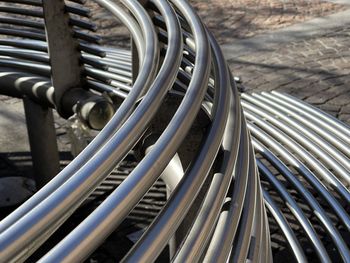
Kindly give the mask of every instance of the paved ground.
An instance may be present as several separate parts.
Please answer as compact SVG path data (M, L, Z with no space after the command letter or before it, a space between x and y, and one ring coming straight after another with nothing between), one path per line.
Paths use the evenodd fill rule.
M345 9L345 5L334 3L329 1L311 0L189 0L191 2L207 25L213 32L220 44L227 43L231 43L233 39L247 38L272 30L289 26L293 24L304 22L313 18L325 16Z
M232 72L236 75L241 76L248 92L277 90L286 92L317 106L334 115L345 122L350 123L350 13L349 9L329 16L318 18L282 29L274 30L264 34L248 39L239 40L222 46L230 65Z
M308 0L241 0L237 1L229 0L191 0L199 13L209 27L214 33L221 44L233 74L242 78L248 92L279 90L293 95L310 103L332 114L338 118L350 124L350 13L350 0L323 1Z
M222 46L234 75L241 76L248 91L277 90L283 91L305 100L334 115L345 122L350 123L350 89L348 85L350 80L350 46L349 42L350 30L350 0L205 0L189 0L193 5L208 27L214 34ZM105 43L125 46L129 44L127 31L121 27L118 21L110 21L108 12L98 11L94 13L96 21L103 30ZM94 4L89 6L98 10Z

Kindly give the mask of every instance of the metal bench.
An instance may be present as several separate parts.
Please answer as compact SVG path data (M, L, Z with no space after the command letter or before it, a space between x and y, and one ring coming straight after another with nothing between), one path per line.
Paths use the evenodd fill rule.
M124 257L125 262L154 262L168 244L170 260L178 262L189 261L241 262L247 260L255 262L272 262L273 251L286 247L299 262L317 255L324 263L340 256L345 261L349 259L349 156L349 128L319 111L285 95L276 93L251 96L242 93L242 102L219 47L214 38L207 30L189 4L185 0L162 1L121 0L122 8L109 0L94 0L128 26L133 41L132 51L101 45L99 38L90 32L96 27L88 21L89 11L81 5L86 1L28 0L6 0L0 10L9 16L0 17L0 22L8 26L0 27L0 33L9 37L0 40L0 93L24 99L34 165L40 190L4 219L0 223L0 262L22 262L44 246L49 246L40 257L41 262L75 262L85 260L120 226L160 177L167 184L168 199L142 236ZM64 119L76 113L82 121L92 128L101 130L91 143L67 166L56 175L58 160L50 108L55 108ZM132 152L137 154L137 163L91 213L56 243L46 242L109 178L109 174ZM18 15L25 15L28 19L17 19ZM286 241L276 243L275 236Z

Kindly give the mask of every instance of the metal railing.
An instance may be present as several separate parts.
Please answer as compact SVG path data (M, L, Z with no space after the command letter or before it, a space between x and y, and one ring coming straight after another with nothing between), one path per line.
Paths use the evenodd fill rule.
M92 128L103 128L90 144L67 166L55 176L46 180L41 189L0 222L0 262L23 262L39 249L88 198L131 151L140 150L139 162L122 182L103 201L98 207L41 258L41 262L78 262L88 258L123 221L160 177L168 184L168 200L157 216L123 260L130 262L153 262L169 243L170 260L176 262L190 261L231 262L271 262L273 258L269 224L273 218L297 261L306 261L310 256L298 239L305 235L313 253L323 262L331 261L329 242L344 261L349 260L349 244L345 241L350 230L349 207L349 147L350 130L346 125L303 103L281 93L265 93L258 95L239 94L219 46L186 0L151 0L147 1L121 0L119 5L109 0L93 0L125 24L131 34L136 52L99 45L99 38L90 32L97 28L87 20L90 11L82 6L84 1L71 1L61 10L72 38L67 33L67 40L76 45L76 57L79 61L74 77L79 79L77 88L67 85L60 89L62 73L54 70L65 70L50 45L54 45L57 34L45 33L45 22L51 11L45 14L42 3L49 9L50 0L9 0L0 2L23 4L12 6L0 6L0 12L12 15L0 17L0 23L11 25L0 29L0 33L9 36L0 41L0 93L20 98L25 97L38 104L56 108L64 118L76 113ZM197 121L207 123L194 154L184 154L183 147L189 144L193 126ZM115 110L106 94L122 101ZM17 19L19 14L33 19ZM153 123L160 119L167 123ZM276 169L280 175L275 177Z

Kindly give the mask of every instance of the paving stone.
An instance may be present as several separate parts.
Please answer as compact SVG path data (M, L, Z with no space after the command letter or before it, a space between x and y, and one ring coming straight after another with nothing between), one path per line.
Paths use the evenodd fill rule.
M350 114L340 114L339 117L340 120L348 124L349 126L350 122Z
M331 32L321 33L304 39L300 39L281 45L273 45L263 51L261 50L244 55L240 60L230 60L233 69L236 63L238 67L243 59L245 64L249 64L249 72L244 66L239 68L239 74L250 81L242 83L247 86L247 91L252 90L256 91L265 90L276 90L285 92L296 96L320 107L326 105L325 109L336 116L339 114L340 108L350 103L350 52L349 50L350 46L346 32L350 32L350 18L349 22L336 28ZM254 80L249 80L249 74L254 74Z
M317 105L317 107L324 111L329 112L333 112L338 114L340 110L341 107L337 105L325 104L321 105Z
M319 105L317 104L322 104L328 101L330 96L332 96L332 93L328 90L327 91L317 92L316 95L314 91L312 92L314 94L304 100L307 101L309 103Z
M0 100L0 153L25 152L29 150L29 146L25 119L24 114L23 105L21 101L22 100L14 99L10 101L14 103L6 103Z
M344 105L341 109L341 113L348 114L350 114L350 101L349 104L345 106Z
M333 99L332 98L329 102L330 104L339 105L348 105L350 101L350 92L347 92L347 93L339 95Z
M212 31L221 44L232 41L232 38L244 38L251 37L264 32L281 28L309 20L316 17L320 17L346 9L344 5L337 4L325 1L289 0L199 0L189 0L207 25Z

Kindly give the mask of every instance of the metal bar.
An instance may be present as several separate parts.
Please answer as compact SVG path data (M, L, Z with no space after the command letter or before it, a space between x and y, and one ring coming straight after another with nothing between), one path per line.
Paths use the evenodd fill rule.
M116 131L125 121L130 114L139 96L141 90L152 82L155 69L156 44L152 34L148 33L145 40L145 49L149 52L142 66L139 77L132 90L128 95L126 99L119 108L112 120L107 125L103 130L84 150L79 156L72 161L70 165L65 168L61 173L35 195L2 221L0 227L0 233L2 232L30 211L37 205L55 191L60 186L64 183L95 154L97 150L103 146L113 135ZM108 1L99 1L100 4L110 10L114 14L119 15L120 7L116 8L116 5ZM176 60L174 52L170 55L169 61ZM170 76L174 69L173 67L171 72L170 70L164 72ZM178 58L179 59L180 54L177 54ZM131 31L132 33L137 31ZM157 91L156 94L160 92Z
M244 125L242 123L242 127L239 153L234 172L234 184L232 193L228 195L227 200L229 205L228 211L224 210L221 213L214 231L213 236L205 256L205 261L212 261L215 259L222 259L225 261L229 256L240 218L242 212L248 179L249 155L250 154L249 149L248 133ZM189 246L187 249L191 249Z
M237 261L272 262L272 255L268 222L262 195L285 234L296 258L305 261L305 255L283 215L266 191L261 189L252 147L241 110L238 93L216 42L205 29L198 17L185 0L162 1L150 0L145 7L135 0L121 0L128 11L109 0L94 0L126 24L134 39L133 52L92 45L99 39L86 34L74 33L78 40L70 47L76 52L75 63L85 63L84 70L79 70L79 78L86 77L86 87L95 92L113 94L121 98L122 103L109 123L76 159L31 198L0 223L0 261L23 261L37 249L89 196L142 137L168 95L184 97L169 123L147 155L143 158L124 181L107 197L98 208L42 258L41 262L63 261L61 262L83 261L124 219L157 179L166 173L173 156L177 153L200 108L210 117L210 125L197 152L180 183L178 178L170 183L175 189L165 207L140 240L123 260L128 261L153 261L176 232L190 208L195 210L180 241L182 245L173 247L172 260L178 262L187 260L195 262L208 261L215 262ZM350 231L350 219L345 206L350 202L350 192L340 180L347 181L347 127L303 104L297 111L295 101L289 97L265 94L254 98L242 94L247 118L256 125L247 125L256 138L253 142L256 150L287 180L290 187L300 195L315 215L312 219L322 223L317 229L325 231L345 261L350 257L347 245L337 229ZM44 104L53 105L53 89L48 80L51 68L48 64L47 45L40 34L26 30L4 28L2 33L25 37L33 40L0 39L0 65L8 67L0 70L1 91L19 97L26 95ZM323 261L330 260L323 244L303 210L277 178L258 160L260 169L272 186L298 219L314 245L314 249ZM88 120L91 93L85 90L68 88L60 103L71 115L73 107ZM260 140L307 180L308 188L274 155L258 145ZM69 29L69 25L92 28L90 21L71 19L66 16L61 25L72 34L74 29ZM10 12L35 15L36 9L4 8ZM39 0L7 0L12 3L41 4ZM72 10L75 14L89 16L86 8ZM326 202L321 202L312 196L309 187ZM86 98L88 103L76 105L76 98ZM266 97L275 102L281 101L282 107L271 105ZM132 81L132 66L139 70ZM150 10L156 14L152 20L146 12ZM104 119L97 115L93 119L98 123ZM204 194L203 200L196 199L199 192ZM140 59L132 64L132 54ZM332 137L332 130L343 127ZM286 148L278 144L271 136L279 140ZM102 190L110 189L110 185L102 185ZM20 21L12 20L15 25L20 26ZM318 130L318 124L327 130ZM35 26L28 22L22 26ZM191 204L197 200L201 206ZM156 215L152 209L149 214ZM84 1L74 0L78 4Z
M235 91L231 91L230 79L223 56L218 46L213 37L209 35L213 53L213 62L215 75L215 86L216 90L215 95L211 118L213 119L211 132L215 130L216 125L222 126L226 126L221 136L223 140L222 144L223 156L222 166L215 173L209 187L207 196L205 198L193 225L190 230L179 252L176 256L175 262L180 262L185 259L193 262L199 260L209 241L216 222L218 219L221 206L226 196L231 180L238 153L238 146L242 140L241 131L241 117L239 107L238 97ZM222 117L228 120L226 125L219 122ZM207 139L214 142L214 140L209 132ZM193 177L186 180L194 181ZM183 187L186 191L191 192L193 190L187 190ZM202 178L202 182L206 181ZM226 106L226 113L224 112Z
M180 132L184 135L186 134L185 130L189 128L187 118L194 118L196 111L191 108L200 106L201 96L198 95L202 93L204 96L205 89L203 85L206 81L206 75L209 71L204 69L209 67L207 63L199 63L202 65L196 70L195 80L189 89L194 91L193 92L183 104L184 110L178 113L181 118L186 117L178 123L178 117L175 116L172 121L178 124L171 124L169 125L175 127L170 130L159 139L161 143L157 142L152 150L128 177L118 189L110 197L105 200L105 203L112 202L120 198L116 199L112 197L115 193L117 195L121 194L124 195L123 184L125 185L129 184L127 181L138 184L131 189L138 189L127 193L126 197L121 199L121 203L112 207L119 210L119 207L132 206L134 202L138 202L139 198L144 194L143 190L146 190L154 181L155 177L159 176L158 172L162 171L164 167L162 166L168 161L159 161L158 164L151 169L147 169L147 171L144 175L145 170L142 167L142 163L153 166L154 162L147 159L158 159L159 155L158 153L169 153L169 155L161 154L161 157L166 159L171 158L172 154L168 151L173 151L176 147L170 149L169 146L176 142L176 144L181 142L178 132ZM108 212L109 205L102 204L101 207L96 210L96 214L91 214L91 217L87 218L85 222L81 225L82 228L84 224L90 225L90 220L94 220L95 216L104 214L106 215L100 218L104 220L109 220L109 215L112 216L118 215L118 218L113 219L116 225L127 214L122 213L112 213ZM168 65L167 61L174 55L179 53L182 49L178 50L181 45L181 38L176 27L174 27L174 23L171 23L172 27L169 28L169 32L177 37L171 39L175 42L170 42L169 51L171 55L166 57L163 65ZM178 60L175 68L171 62L172 66L171 68L164 67L161 69L162 74L168 71L176 72L180 63L180 60ZM104 235L96 234L101 231L106 232L106 228L102 229L95 229L92 233L85 232L84 235L89 234L97 235L100 239ZM205 55L199 56L201 61L203 59L205 60L209 58L209 55L206 49L206 45L203 46L202 52L206 51ZM155 84L162 86L162 90L166 93L168 89L163 83L157 81L161 79L156 78ZM142 107L147 101L146 97L141 102L138 108ZM70 245L67 247L68 243L62 243L62 249L66 250ZM135 4L133 1L125 2L124 4L133 6ZM173 82L175 78L167 73L166 76ZM71 240L83 237L74 236L74 230L71 236ZM168 15L167 18L171 21L176 21L173 16ZM152 108L148 106L145 110L141 110L144 117L146 111ZM167 140L176 140L172 143L168 145ZM78 246L85 246L87 245L84 241ZM152 100L152 103L160 103L156 100ZM181 129L176 129L177 125L181 125ZM158 148L168 147L163 151ZM171 9L167 8L167 12L172 12ZM147 94L152 94L151 88ZM183 114L186 112L192 112L192 114ZM195 103L193 103L193 98L196 98ZM162 140L165 135L165 140L163 143ZM189 110L185 110L188 106ZM152 170L152 174L148 172ZM111 227L108 231L112 231ZM55 252L54 256L58 255ZM154 178L147 178L151 176ZM76 245L75 241L73 241Z
M271 93L287 102L297 106L301 108L319 119L320 122L323 123L329 127L330 126L336 127L338 130L347 135L347 137L342 137L345 138L348 142L349 140L350 132L350 128L349 126L330 115L306 103L299 100L288 95L274 91ZM332 128L331 131L333 130Z
M338 175L346 185L350 185L350 180L349 176L350 171L346 169L349 164L350 160L348 159L333 147L325 141L318 137L313 133L305 127L299 125L292 120L288 116L282 115L277 111L272 111L280 118L277 118L252 104L243 101L242 104L246 109L263 118L267 119L274 127L278 128L306 149L307 149L326 164L328 169L330 168L334 170L334 174ZM258 102L253 100L245 95L244 99L259 104ZM280 121L279 119L285 120L292 125L287 125L284 121ZM316 140L315 144L312 140ZM293 127L296 126L296 129Z
M350 159L346 157L350 157L350 145L347 146L345 142L341 140L337 139L337 137L323 129L320 129L319 126L315 125L304 117L297 114L293 111L277 103L273 103L273 99L272 101L271 98L266 98L262 96L257 94L253 94L254 98L250 97L244 97L249 101L253 101L257 105L267 111L279 117L283 120L290 126L303 131L308 138L316 144L323 148L326 152L333 156L337 159L339 163L350 171ZM340 150L344 153L342 154L338 151ZM331 144L332 142L336 147Z
M51 66L52 82L55 89L55 99L57 110L62 116L67 117L69 116L62 105L62 99L64 95L68 90L82 87L82 79L80 61L80 56L76 42L72 36L72 31L68 23L69 17L64 11L65 9L65 4L63 0L43 0L43 9L45 20L46 32L48 47L48 51L50 58Z
M259 170L264 177L271 183L278 192L285 202L285 204L293 214L305 231L313 246L316 253L317 253L318 257L321 262L331 262L326 250L314 229L309 221L292 197L285 188L274 176L267 168L267 167L258 160L257 161L259 168Z
M262 95L281 105L285 106L284 110L289 112L287 113L292 113L294 117L301 121L305 125L312 128L314 130L319 134L323 136L328 141L338 146L339 149L343 149L342 146L344 143L350 145L350 140L349 136L348 136L343 133L333 125L331 125L324 121L320 118L309 113L301 107L299 107L285 100L281 99L273 93L267 93L263 92ZM342 153L350 155L349 150L344 150ZM340 138L341 143L338 142Z
M37 188L39 189L52 179L59 171L59 157L56 139L56 134L54 126L53 115L51 109L42 106L34 102L27 98L23 99L29 139L33 163L34 175Z
M335 190L343 197L346 202L350 202L350 193L348 189L341 183L337 177L333 174L319 161L307 151L285 135L277 129L272 127L272 126L254 114L247 111L245 111L245 114L248 119L257 123L261 127L277 138L304 159L305 161L311 168L316 170L318 175L330 186Z
M99 180L100 182L109 172L129 150L133 145L132 141L137 141L138 136L142 133L143 129L140 128L147 125L152 116L152 112L155 114L157 107L151 107L151 105L160 105L161 99L166 94L169 84L171 87L174 76L173 72L176 72L177 68L176 65L169 63L169 67L164 67L162 74L158 75L159 80L163 80L156 85L156 92L150 93L150 98L148 99L145 98L136 110L133 116L134 120L129 122L121 128L119 132L113 137L114 142L110 141L110 143L106 145L102 146L106 155L99 155L94 158L108 158L104 162L108 159L113 161L108 163L110 164L107 167L101 163L101 167L106 171L103 174L96 170L95 173L90 174L90 178L99 177L98 181L93 180L95 181L97 185ZM140 14L134 3L125 3L128 7L135 10L135 14L141 19L144 31L147 38L146 44L151 42L149 41L153 41L153 45L151 46L146 45L148 58L151 64L153 65L156 60L157 49L153 49L157 46L155 39L155 35L150 22L146 21ZM70 184L65 184L58 190L66 192L63 197L64 199L68 196L66 191L64 188L68 186L70 189L80 193L79 195L87 196L95 187L93 183L89 188L85 188L84 184L78 183L78 188ZM82 177L76 176L71 180L74 184L81 179L85 177L86 173L83 169L88 168L90 170L91 167L87 168L95 162L91 161L87 163L85 161L81 164L85 164L85 168L80 170ZM52 210L45 212L51 214L52 212L57 213L65 219L69 213L67 214L64 210L66 209L59 209L54 205ZM172 53L170 58L172 62L177 59L179 62L181 57L178 49L174 50L173 48ZM80 202L74 202L69 204L66 208L71 211L73 211L79 206ZM41 235L38 231L37 233L38 243L36 243L37 247L44 240L47 235ZM13 243L9 248L8 252L12 253L11 250L18 255L19 250L19 246L12 246L15 244ZM35 222L31 220L30 221L35 224L42 223L49 226L52 225L49 221L45 220L45 217L42 217L42 220ZM30 218L29 214L36 215L36 209L45 209L41 206L31 210L27 216L22 219L26 220ZM31 229L29 224L25 223L21 226L17 226L13 225L13 230L18 229L19 231L23 227L27 229ZM62 202L53 197L56 195L53 195L45 200L60 201L56 204L60 204ZM20 242L23 246L29 245L24 238ZM144 88L145 81L138 78L139 81L142 81L142 88ZM134 122L139 120L142 125L139 124L135 126ZM76 171L75 168L77 167L70 166L71 171ZM181 38L177 38L176 40L177 45L181 40ZM154 74L150 74L145 76L147 81L147 79ZM147 67L147 70L151 70L155 68L152 66L151 67ZM130 132L121 131L124 129L128 129ZM99 166L93 165L95 170ZM55 226L53 226L50 231L53 231ZM93 154L95 153L95 149L93 147ZM11 231L7 232L12 236ZM148 22L150 26L145 26ZM8 234L3 233L4 237ZM119 125L124 122L119 122L118 125ZM61 223L63 219L58 221ZM137 110L140 113L136 114ZM129 138L124 138L125 135ZM31 246L34 243L30 242ZM26 207L24 210L28 211ZM69 174L70 177L73 174ZM69 206L73 204L73 207ZM6 253L8 256L10 255ZM53 208L56 207L57 209ZM25 233L26 231L22 232Z
M0 68L0 94L3 94L20 98L26 97L43 106L50 107L54 107L54 90L49 80L45 78L38 76L25 73L12 69Z
M294 187L306 201L310 206L315 215L320 221L333 240L340 253L345 260L348 257L349 251L346 244L341 236L326 213L317 201L313 196L291 173L285 166L279 171L283 171L283 175L292 183ZM283 193L288 191L283 188L282 184L277 181L270 171L268 173L268 168L264 165L258 159L258 165L264 175L268 177L268 179L276 188L279 193L283 192ZM269 160L273 158L274 164L278 163L277 158L270 153L269 150L265 149L262 145L257 142L254 143L259 152L263 153ZM350 223L349 217L347 217L347 222ZM284 166L281 163L277 166Z
M133 84L136 80L139 72L139 68L141 64L142 57L139 57L137 45L137 41L136 43L134 39L132 36L130 40L131 44L131 56L132 66L131 70L132 78L132 82ZM141 5L145 6L146 0L141 0L139 1Z
M291 250L294 255L295 259L298 262L307 262L307 259L299 242L297 238L280 209L266 190L262 189L266 206L267 208L273 216L286 238L288 242L288 246L290 246Z
M310 170L306 168L306 166L289 152L275 140L257 127L248 124L253 135L254 135L254 143L256 151L261 154L281 173L298 188L299 183L293 176L287 168L268 149L260 147L256 147L260 144L255 143L256 139L258 139L271 149L278 154L284 159L286 164L290 165L298 171L300 175L304 177L309 184L328 202L329 206L340 219L343 223L344 227L350 230L350 218L346 211L336 199L328 190ZM303 189L302 187L299 189Z
M257 184L257 177L254 156L250 154L249 158L248 183L245 198L244 204L244 208L242 214L240 218L240 226L237 234L236 234L234 243L232 245L231 251L229 259L230 262L242 262L246 260L248 256L249 250L249 246L251 242L252 230L253 232L254 217L256 210L257 202L256 204L257 187L259 187ZM216 259L213 257L212 261Z
M0 17L0 23L6 24L15 25L33 28L37 29L44 30L44 23L41 23L36 21L26 20L10 17Z

